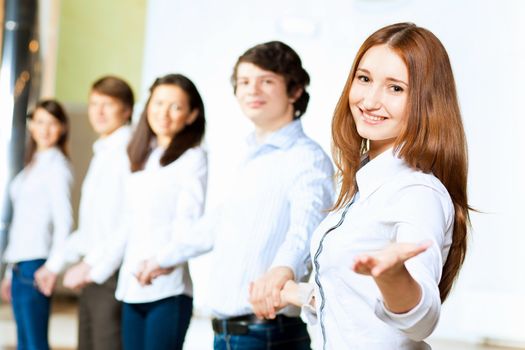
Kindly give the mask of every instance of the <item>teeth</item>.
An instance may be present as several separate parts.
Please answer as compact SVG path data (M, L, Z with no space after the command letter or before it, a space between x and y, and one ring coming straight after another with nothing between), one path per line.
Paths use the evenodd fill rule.
M375 121L381 121L387 118L384 117L381 117L375 116L364 114L364 116L368 119Z

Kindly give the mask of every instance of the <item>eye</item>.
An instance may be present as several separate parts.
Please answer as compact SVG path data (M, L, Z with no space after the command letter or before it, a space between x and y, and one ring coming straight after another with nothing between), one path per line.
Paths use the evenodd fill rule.
M170 110L174 112L179 111L181 109L179 105L174 103L170 105Z
M370 82L370 80L368 76L364 75L358 75L357 78L360 82L366 83Z
M248 80L244 79L239 79L239 81L238 79L236 83L237 85L238 86L244 86L248 84Z
M398 93L400 93L404 91L404 90L401 86L397 85L391 85L390 88L393 92Z
M264 78L263 83L266 84L270 85L274 83L275 82L271 79L265 79Z

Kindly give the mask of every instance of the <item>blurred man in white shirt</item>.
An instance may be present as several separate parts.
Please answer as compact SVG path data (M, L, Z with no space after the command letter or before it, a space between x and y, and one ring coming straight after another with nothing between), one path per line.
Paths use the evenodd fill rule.
M130 86L122 79L112 76L105 76L96 81L92 86L89 96L88 114L91 125L100 138L93 145L94 155L83 183L79 213L79 225L77 231L70 237L67 250L64 254L62 262L82 260L66 272L64 279L64 286L69 287L82 270L86 269L89 263L97 260L105 244L116 231L121 222L124 196L124 180L130 172L129 162L126 151L131 132L130 124L134 102L134 97ZM79 300L79 327L78 350L117 350L122 348L120 334L121 305L115 298L117 276L116 274L102 285L92 284L82 290Z

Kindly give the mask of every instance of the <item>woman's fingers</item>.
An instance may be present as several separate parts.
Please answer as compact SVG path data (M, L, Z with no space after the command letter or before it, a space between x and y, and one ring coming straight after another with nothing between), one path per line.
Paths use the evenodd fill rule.
M399 268L408 260L424 252L432 245L432 241L428 240L419 244L409 243L393 243L382 249L373 253L369 253L360 255L355 258L352 268L355 272L366 275L370 275L377 277L386 272L392 270Z

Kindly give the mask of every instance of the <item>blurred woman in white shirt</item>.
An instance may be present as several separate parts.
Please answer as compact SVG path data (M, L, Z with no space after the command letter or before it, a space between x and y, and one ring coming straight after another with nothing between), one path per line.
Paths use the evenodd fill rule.
M194 84L183 75L169 74L156 80L150 88L150 96L128 147L132 173L126 183L125 223L117 235L117 239L86 272L84 282L103 283L122 263L117 284L116 297L123 302L122 323L123 346L125 350L144 349L166 350L181 349L192 313L192 285L187 264L179 265L166 275L158 277L151 285L141 286L135 276L144 262L172 240L173 236L181 233L202 215L204 209L207 177L207 155L200 146L205 130L205 118L203 102Z
M38 103L33 113L29 116L28 123L29 138L26 150L25 166L12 182L10 188L10 195L13 206L13 216L9 231L9 238L4 260L9 264L9 272L2 282L2 296L5 301L11 300L17 328L17 349L49 349L47 336L50 311L50 296L56 283L56 275L50 272L54 267L56 255L61 249L72 228L71 188L73 179L67 148L69 120L62 106L56 100L45 100Z
M441 305L448 295L465 257L469 219L469 208L467 200L467 158L466 143L451 66L446 51L440 41L429 31L410 23L399 23L382 28L370 36L360 48L335 111L332 127L335 159L341 182L341 192L333 210L314 233L311 249L315 283L311 285L289 282L284 288L281 301L304 306L305 315L317 324L318 349L430 349L423 340L430 335L438 322Z

